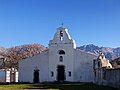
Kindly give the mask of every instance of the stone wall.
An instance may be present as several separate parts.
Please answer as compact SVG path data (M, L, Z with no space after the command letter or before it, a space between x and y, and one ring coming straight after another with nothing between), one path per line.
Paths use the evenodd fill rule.
M119 88L120 90L120 69L103 69L103 74L102 72L103 76L103 85L106 85L112 87Z
M100 54L97 59L94 59L93 62L94 78L94 83L99 85L103 85L116 88L120 89L120 69L113 68L111 64L108 62L110 61L105 58L104 54L100 53Z
M116 88L120 89L120 69L113 69L101 68L97 68L93 71L95 72L94 78L95 76L94 80L94 83L99 85L103 85Z

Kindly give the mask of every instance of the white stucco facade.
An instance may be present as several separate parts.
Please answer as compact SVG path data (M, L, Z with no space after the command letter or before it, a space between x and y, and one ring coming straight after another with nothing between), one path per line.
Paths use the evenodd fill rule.
M19 62L19 81L22 82L30 82L32 83L37 81L38 82L43 82L47 81L51 82L56 81L62 81L79 82L92 82L93 80L93 59L96 58L97 58L97 56L81 51L76 49L76 45L74 40L72 39L68 33L67 29L63 27L59 27L56 32L54 36L53 40L50 40L49 45L49 47L47 51L43 51L42 53L37 55L30 58L28 58Z
M28 58L24 60L19 63L19 81L22 82L28 82L32 83L33 82L34 74L34 70L38 69L39 71L39 75L40 79L39 80L40 82L47 81L48 81L48 69L49 71L48 62L48 51L46 51L42 52L42 53L35 56L31 58Z
M84 52L80 50L76 50L75 48L74 53L74 81L77 82L93 82L94 75L93 72L93 59L97 58L97 56Z

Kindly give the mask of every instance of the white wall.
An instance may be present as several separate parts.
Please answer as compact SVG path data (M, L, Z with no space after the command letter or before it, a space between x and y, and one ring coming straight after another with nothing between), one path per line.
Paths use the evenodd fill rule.
M42 52L42 53L27 59L23 60L19 62L19 81L22 82L31 82L32 84L33 80L33 75L35 67L37 67L39 70L39 78L40 82L47 81L48 81L48 59L49 55L48 57L48 51L46 51Z
M73 75L73 45L71 44L52 44L51 46L50 44L49 51L49 81L56 81L57 79L57 66L60 65L64 65L65 67L65 71L66 81L73 81L74 80ZM59 55L59 50L61 50L65 51L65 55ZM59 56L63 56L63 62L60 62L59 60ZM51 77L51 71L55 72L54 73L54 75L55 76ZM68 71L71 71L71 77L68 76Z
M5 74L5 70L1 69L0 72L0 82L5 82L5 77L6 79Z
M74 80L77 82L93 82L93 59L96 58L97 58L97 56L84 52L80 50L74 50Z

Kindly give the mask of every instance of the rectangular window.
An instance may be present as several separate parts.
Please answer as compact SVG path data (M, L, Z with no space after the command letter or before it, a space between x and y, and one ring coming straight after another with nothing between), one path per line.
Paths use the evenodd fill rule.
M53 77L54 76L54 72L52 70L51 72L51 77Z
M68 71L68 76L72 77L71 76L71 71Z

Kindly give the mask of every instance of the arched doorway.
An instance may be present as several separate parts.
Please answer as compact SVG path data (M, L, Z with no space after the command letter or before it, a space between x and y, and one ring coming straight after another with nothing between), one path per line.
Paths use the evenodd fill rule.
M58 65L57 68L57 81L64 81L66 77L65 76L65 66L63 65Z
M34 83L39 83L39 70L37 69L38 70L34 70L34 78L33 79Z

